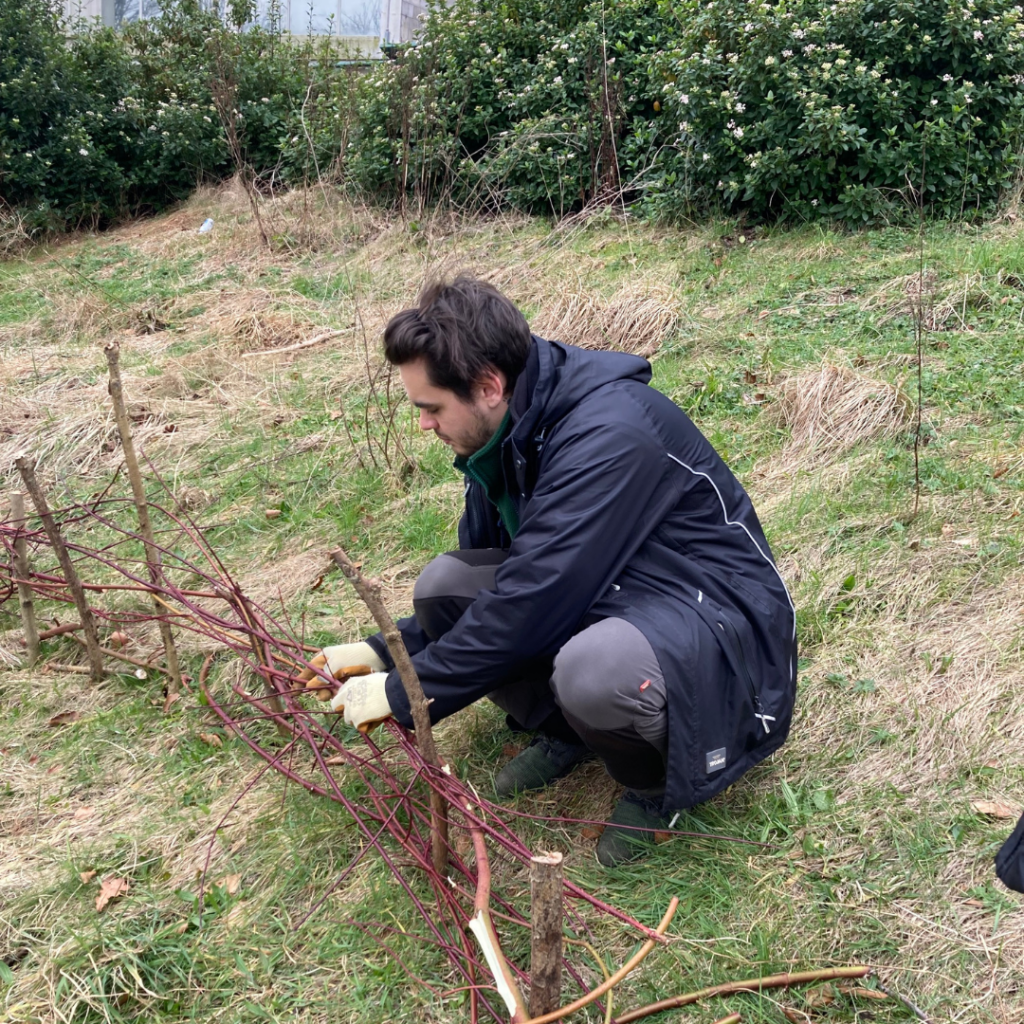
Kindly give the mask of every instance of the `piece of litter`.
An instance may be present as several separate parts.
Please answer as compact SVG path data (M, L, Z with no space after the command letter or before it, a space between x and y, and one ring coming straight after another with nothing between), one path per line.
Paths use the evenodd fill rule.
M213 218L206 218L198 230L199 234L209 233L213 229L214 223Z

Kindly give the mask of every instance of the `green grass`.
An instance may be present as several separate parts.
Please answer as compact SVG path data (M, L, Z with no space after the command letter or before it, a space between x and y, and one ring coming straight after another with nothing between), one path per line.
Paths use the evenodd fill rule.
M276 613L280 599L313 642L353 639L369 631L369 620L337 575L321 576L320 552L340 541L385 581L393 611L406 614L415 573L434 555L455 546L461 488L442 449L421 436L403 409L390 439L368 390L361 328L288 359L240 357L255 346L239 324L255 310L273 346L363 319L372 349L381 317L411 302L421 279L441 262L489 272L536 316L571 287L605 300L624 287L669 289L681 314L654 358L654 383L688 411L751 491L797 605L801 652L799 708L788 745L725 794L681 816L679 828L755 840L767 848L676 837L636 865L603 871L583 830L522 824L532 847L565 849L573 879L642 920L656 924L672 894L682 899L670 946L656 951L620 990L618 1010L712 983L794 968L865 962L936 1021L1024 1022L1024 999L1015 991L1024 949L1020 900L995 882L990 859L1012 824L978 814L977 799L1022 803L1022 484L1024 480L1024 242L1013 227L886 229L854 234L823 228L748 231L727 221L678 232L609 220L561 233L538 221L474 223L408 232L349 211L325 213L319 249L260 252L247 212L226 195L205 194L170 217L61 245L0 266L0 336L6 401L0 411L0 455L33 445L55 502L80 501L106 486L120 456L104 449L105 374L100 341L121 338L125 379L147 455L200 522L234 576ZM165 717L155 681L120 675L93 689L77 674L0 672L0 859L0 1019L21 1022L468 1021L467 1000L449 966L409 935L417 921L385 866L370 856L314 917L297 927L354 853L360 838L339 809L267 773L194 699ZM917 495L912 419L825 457L796 449L780 411L788 380L831 363L916 397L915 332L903 281L925 264L928 308L940 328L923 333L923 423ZM796 990L695 1008L682 1018L707 1023L735 1008L750 1022L802 1021L913 1020L903 1005L831 990L828 1003ZM485 789L514 741L492 707L466 710L440 729L439 746L460 775ZM616 790L593 764L517 805L540 814L606 817ZM635 948L620 927L596 920L593 939L612 967ZM97 881L108 874L128 879L129 893L97 914ZM0 605L0 649L18 654L16 621L11 601ZM508 954L526 966L529 938L503 927ZM49 641L46 657L62 664L80 657L71 640ZM527 880L499 864L502 890L522 901ZM218 228L204 239L179 230L213 211ZM183 656L194 675L204 652L185 639ZM48 726L53 715L74 709L82 716L70 725ZM210 855L202 907L197 875ZM397 958L439 994L410 981ZM214 836L233 799L254 784ZM2 461L3 489L16 483Z

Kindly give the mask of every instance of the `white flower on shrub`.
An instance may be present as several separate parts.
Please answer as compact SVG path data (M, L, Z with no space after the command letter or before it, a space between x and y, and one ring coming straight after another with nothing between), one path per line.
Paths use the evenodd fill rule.
M690 97L688 93L681 93L679 98L681 104L686 105L690 103Z
M981 41L984 37L983 32L979 30L975 30L973 34L974 41Z
M819 200L817 199L813 199L811 200L811 204L814 208L815 207L819 204Z
M734 128L732 133L736 139L742 139L744 135L744 130L740 127Z
M782 55L785 59L793 56L793 51L790 49L785 49L782 51Z
M708 162L711 158L710 154L706 152L702 154L702 162Z
M736 102L734 108L737 113L744 113L746 109L746 105L740 102Z
M765 58L764 63L765 66L773 66L776 62L776 58L770 54L769 56Z
M89 155L89 151L85 148L80 148L79 150L79 154L83 156L87 156Z

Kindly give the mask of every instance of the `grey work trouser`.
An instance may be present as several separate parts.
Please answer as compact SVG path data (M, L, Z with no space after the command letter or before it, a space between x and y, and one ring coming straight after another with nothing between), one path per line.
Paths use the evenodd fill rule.
M668 725L665 681L655 653L640 629L621 618L604 618L583 627L550 659L539 659L487 695L520 727L559 734L558 719L564 719L578 738L603 759L612 777L631 788L653 796L663 788ZM496 570L508 555L499 549L467 549L439 555L425 567L414 588L414 607L419 623L431 639L437 639L451 628L481 590L493 590Z

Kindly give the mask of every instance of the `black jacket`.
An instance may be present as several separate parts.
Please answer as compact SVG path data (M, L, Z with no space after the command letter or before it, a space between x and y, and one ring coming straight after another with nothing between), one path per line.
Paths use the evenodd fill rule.
M460 547L507 547L510 555L497 571L495 591L483 592L448 633L431 644L412 618L399 623L436 721L466 706L515 675L517 666L555 653L584 625L610 615L627 619L643 632L657 655L667 682L669 722L666 809L692 806L716 794L782 744L788 733L796 691L795 612L748 496L703 435L677 406L648 384L652 373L646 360L620 353L588 351L535 338L526 368L516 384L510 405L514 427L502 446L506 479L520 511L520 528L512 542L477 484L467 483L466 510L459 528ZM398 721L410 726L409 706L395 671L387 680L387 696ZM374 647L392 664L381 639L373 638Z

